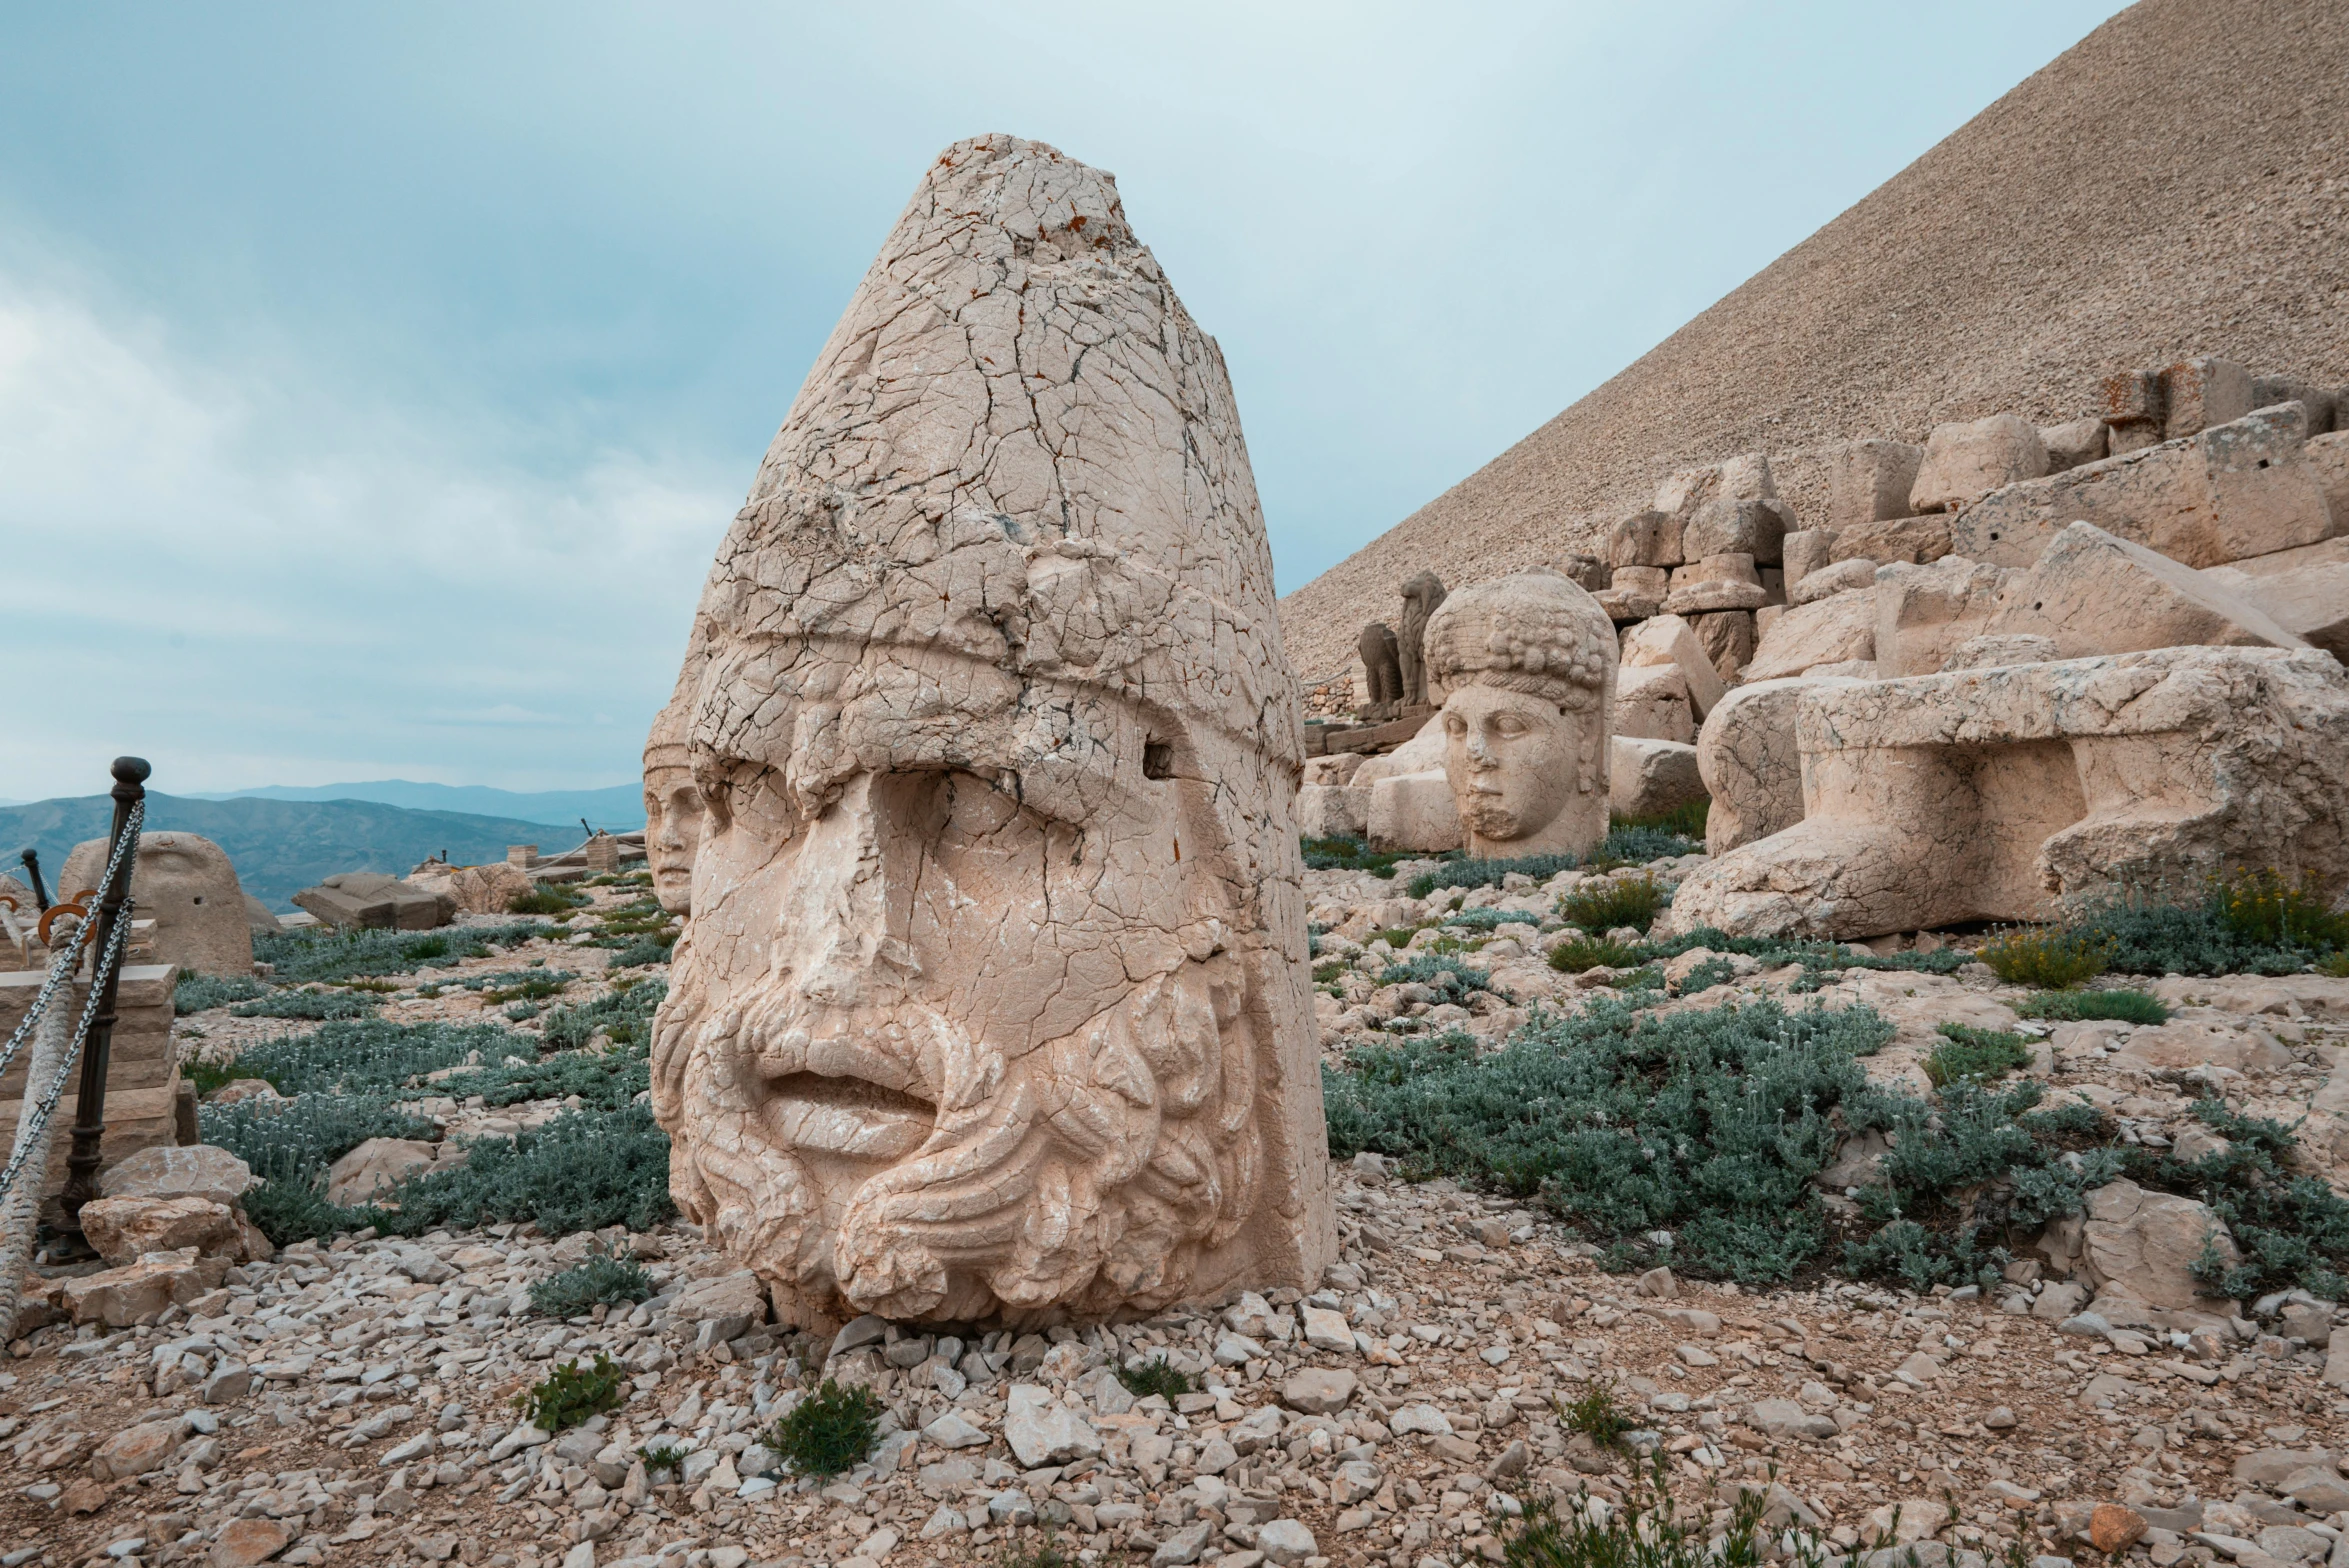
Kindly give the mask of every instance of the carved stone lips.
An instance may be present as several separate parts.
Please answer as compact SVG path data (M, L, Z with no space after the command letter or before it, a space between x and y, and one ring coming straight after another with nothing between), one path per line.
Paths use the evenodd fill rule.
M898 1058L841 1036L814 1042L801 1030L791 1030L780 1047L760 1061L765 1101L762 1115L779 1140L794 1148L864 1160L892 1161L908 1157L928 1138L936 1122L936 1106Z

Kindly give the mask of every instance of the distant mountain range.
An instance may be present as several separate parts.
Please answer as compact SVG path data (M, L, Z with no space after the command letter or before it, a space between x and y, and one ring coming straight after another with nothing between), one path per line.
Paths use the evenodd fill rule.
M548 855L574 847L583 837L574 820L566 833L559 823L440 810L419 810L359 799L299 800L243 797L206 800L149 793L145 826L148 831L188 831L212 839L229 855L244 889L281 912L293 909L289 895L335 872L357 870L402 874L443 851L457 865L504 859L508 844L539 843ZM0 871L24 880L16 851L27 844L35 848L54 897L56 875L74 844L108 833L113 803L106 795L45 800L0 810ZM613 791L531 797L496 791L450 790L448 794L498 796L516 800L584 799ZM641 802L632 822L589 815L598 827L619 830L642 825ZM404 785L413 790L443 789L432 785Z
M312 802L341 800L371 802L422 811L452 812L576 828L583 817L598 830L621 833L646 826L640 784L630 783L589 790L516 792L481 786L452 786L395 779L308 787L272 786L225 792L196 792L183 798L214 801L243 798Z

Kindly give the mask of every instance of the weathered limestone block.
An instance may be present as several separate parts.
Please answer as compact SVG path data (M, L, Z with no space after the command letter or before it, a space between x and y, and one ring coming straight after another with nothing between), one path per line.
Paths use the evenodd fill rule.
M1608 724L1617 682L1617 639L1606 615L1590 595L1557 572L1540 568L1474 586L1450 597L1428 624L1427 653L1432 675L1448 696L1436 721L1445 734L1445 766L1467 852L1476 857L1588 852L1608 829Z
M1681 526L1681 560L1697 559L1707 555L1743 553L1766 565L1780 562L1783 534L1798 527L1790 509L1778 498L1766 455L1757 452L1741 455L1718 464L1676 473L1658 488L1654 509L1677 520Z
M1830 562L1863 558L1881 564L1901 563L1927 564L1950 554L1949 514L1929 514L1921 516L1896 518L1839 531L1830 550Z
M451 895L414 886L397 877L371 872L347 872L327 876L319 885L294 893L292 902L337 929L376 929L429 930L449 923L456 911L456 901Z
M1985 632L2002 605L2002 596L2014 572L1951 555L1926 566L1890 565L1879 568L1874 599L1876 614L1874 660L1884 678L1938 672L1957 646Z
M1619 566L1612 569L1610 587L1594 594L1594 599L1615 622L1644 620L1659 613L1668 588L1668 571L1664 567Z
M1299 789L1297 812L1300 835L1307 840L1362 835L1367 833L1371 788L1306 784Z
M2083 1233L2082 1261L2089 1285L2099 1293L2113 1289L2157 1310L2190 1311L2235 1316L2224 1299L2212 1297L2191 1268L2209 1244L2223 1264L2231 1267L2240 1257L2225 1224L2207 1206L2190 1198L2149 1192L2124 1178L2088 1193Z
M1724 683L1737 679L1753 657L1758 637L1752 608L1724 608L1693 614L1686 617L1698 642Z
M1712 799L1707 818L1706 853L1717 856L1795 825L1803 816L1801 755L1796 738L1799 695L1818 682L1802 678L1751 680L1730 692L1707 719L1695 742L1699 780Z
M1611 809L1615 814L1636 819L1659 816L1705 797L1706 791L1694 745L1618 735L1611 741Z
M1772 681L1801 674L1819 665L1875 658L1878 610L1872 570L1867 583L1791 608L1760 639L1744 672L1746 682ZM1842 571L1839 565L1820 576Z
M1751 612L1768 602L1768 593L1758 584L1716 579L1690 581L1672 590L1664 600L1663 612L1688 617L1734 611Z
M327 1193L329 1201L338 1205L353 1205L384 1194L415 1172L430 1168L436 1163L438 1146L425 1140L379 1137L368 1139L338 1158L329 1169Z
M1558 569L1571 580L1589 592L1595 593L1609 586L1612 569L1609 564L1596 557L1580 553L1568 553L1558 565Z
M1339 752L1305 759L1303 771L1304 786L1344 786L1355 782L1356 775L1370 759L1366 754L1358 752Z
M1431 701L1424 658L1424 632L1431 617L1447 596L1447 588L1433 572L1423 570L1405 581L1400 588L1402 607L1397 638L1398 667L1401 681L1401 701L1411 706Z
M2168 366L2160 374L2165 440L2181 439L2241 418L2254 409L2252 377L2245 366L2218 358L2197 358Z
M128 1264L144 1254L193 1247L205 1254L235 1255L241 1238L237 1215L226 1205L196 1197L146 1198L94 1198L84 1204L78 1217L86 1240L110 1265Z
M1610 734L1684 742L1694 741L1694 710L1689 698L1686 678L1677 665L1625 666L1619 669Z
M1614 568L1635 567L1668 568L1682 563L1682 520L1673 514L1651 509L1631 515L1617 522L1610 531L1608 543L1608 561ZM1624 586L1617 578L1610 586Z
M1831 450L1828 464L1829 526L1836 529L1907 516L1911 510L1910 500L1925 449L1900 441L1872 439L1848 443ZM1795 577L1789 557L1789 581Z
M532 878L524 871L507 862L500 861L457 869L446 880L446 892L461 911L488 915L507 913L515 899L533 892Z
M2185 645L2304 647L2308 644L2277 624L2251 602L2194 569L2086 523L2074 523L2060 532L2035 565L2007 588L2003 604L1986 627L1987 635L2039 635L2053 640L2061 659Z
M1465 837L1449 775L1439 770L1383 777L1368 788L1365 836L1373 850L1437 853L1463 848Z
M2305 410L2295 403L2256 412L2195 435L2132 451L2039 480L2007 486L1966 507L1949 522L1954 552L1986 564L2028 566L2064 525L2083 520L2191 566L2206 567L2320 541L2336 531L2319 464L2309 460Z
M1841 560L1812 572L1806 576L1789 591L1788 599L1790 607L1798 607L1850 591L1873 591L1877 563L1872 559L1858 558Z
M2048 473L2061 472L2103 459L2109 454L2109 428L2101 418L2091 417L2051 427L2041 427L2038 433L2048 456Z
M2237 562L2228 566L2206 569L2203 575L2220 588L2250 602L2286 630L2349 663L2349 537L2338 537L2313 545Z
M180 971L175 965L125 964L117 991L117 1013L108 1062L100 1189L113 1169L140 1156L140 1152L176 1143L177 1054L172 1041L175 987ZM64 1134L78 1112L79 1071L74 1072L59 1100L52 1124L62 1131L52 1142L43 1191L54 1194L63 1188L72 1139ZM14 1031L47 977L44 971L0 971L0 1039ZM13 1139L29 1066L29 1052L21 1052L0 1081L0 1143ZM76 1015L87 1003L87 985L77 980L58 992L50 1005L68 1007Z
M1382 779L1443 769L1447 743L1443 727L1431 720L1423 725L1412 737L1391 751L1366 757L1348 781L1357 788L1369 788Z
M1909 500L1912 514L1956 510L2009 483L2039 478L2048 471L2048 456L2036 428L2016 414L2000 413L1980 420L1940 424L1931 431Z
M2340 430L2330 434L2313 437L2305 444L2302 454L2325 500L2332 525L2332 538L2349 533L2349 430ZM2349 405L2349 389L2344 389L2343 398Z
M2307 412L2311 438L2337 429L2339 406L2335 390L2289 375L2266 374L2251 377L2250 408L2264 408L2287 402L2300 402Z
M2160 373L2151 369L2116 372L2102 381L2103 407L2098 417L2108 428L2108 453L2114 456L2160 443L2165 419L2165 402Z
M1715 860L1683 883L1664 922L1670 932L1708 924L1735 934L1799 934L1850 939L1976 920L2044 919L2060 901L2131 884L2193 881L2226 865L2275 863L2312 873L2329 893L2349 885L2349 670L2317 651L2194 647L1811 689L1797 699L1805 819Z
M1760 587L1762 579L1752 556L1733 553L1704 557L1673 569L1669 575L1669 588L1675 590L1697 583L1708 582L1730 583Z
M1225 366L1130 227L1112 179L1038 143L994 135L953 145L930 167L800 390L716 559L698 612L706 649L692 687L688 741L696 774L723 787L694 857L691 918L654 1031L652 1108L672 1140L671 1188L684 1214L769 1283L786 1322L834 1325L863 1313L928 1322L1142 1313L1239 1287L1312 1286L1335 1251L1295 811L1304 737L1296 680L1281 645L1265 531Z
M245 908L245 896L228 856L211 840L188 832L142 832L130 890L140 917L154 919L154 961L212 975L252 974L251 924ZM105 871L108 842L100 837L76 845L57 874L59 895L96 886Z
M2036 633L1977 635L1960 644L1943 662L1942 671L1949 671L2052 661L2062 656L2054 638Z
M1620 639L1621 665L1670 665L1679 669L1684 677L1694 712L1701 719L1726 690L1726 684L1688 622L1679 616L1659 615L1624 631Z
M215 1146L199 1144L188 1146L155 1146L135 1152L106 1170L99 1185L104 1197L118 1199L159 1199L194 1198L232 1208L256 1180L247 1164L229 1151Z
M1831 561L1836 530L1815 528L1789 532L1782 542L1784 579L1788 587L1791 602L1794 588Z

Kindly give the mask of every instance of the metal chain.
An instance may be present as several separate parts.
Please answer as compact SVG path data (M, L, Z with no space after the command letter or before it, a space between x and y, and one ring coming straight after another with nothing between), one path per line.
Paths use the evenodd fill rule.
M6 1073L57 989L67 981L78 962L81 949L94 932L95 909L80 924L74 937L52 959L50 974L20 1023L0 1052L0 1076ZM113 883L126 852L135 844L143 818L145 800L133 801L122 836L114 847L97 896L101 899Z
M96 958L91 986L63 1062L37 1107L30 1100L33 1087L28 1080L25 1099L21 1101L15 1152L0 1173L0 1201L12 1191L31 1152L43 1145L43 1137L93 1024L112 975L127 949L130 923L128 918L116 919L106 947ZM71 974L98 913L94 910L81 921L53 967L52 976L0 1058L0 1072L4 1072L30 1028L58 985ZM134 801L101 882L98 896L101 904L123 872L126 859L135 865L135 849L143 816L144 800Z

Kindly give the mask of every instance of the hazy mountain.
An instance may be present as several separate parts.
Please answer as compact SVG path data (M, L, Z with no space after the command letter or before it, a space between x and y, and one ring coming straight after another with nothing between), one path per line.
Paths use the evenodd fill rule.
M416 810L361 800L196 799L149 793L145 827L150 831L178 830L198 833L218 843L233 861L243 887L279 911L291 911L290 894L338 871L369 870L402 875L443 850L458 865L503 859L508 844L537 843L549 854L574 847L583 838L574 822L568 832L544 822L446 811ZM54 879L74 844L108 833L113 801L104 794L42 801L0 810L0 869L23 880L16 856L20 846L33 845L55 896Z
M480 786L453 786L396 779L309 787L271 786L225 792L197 793L185 798L203 800L247 798L292 801L366 801L423 811L456 812L576 828L582 816L599 831L618 832L638 829L646 825L640 784L632 783L575 791L515 792Z

